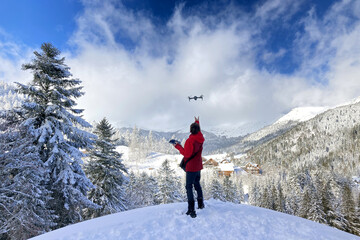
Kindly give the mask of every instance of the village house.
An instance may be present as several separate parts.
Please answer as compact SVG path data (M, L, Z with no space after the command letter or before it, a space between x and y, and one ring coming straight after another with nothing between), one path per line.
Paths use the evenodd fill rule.
M220 164L218 162L211 158L210 159L204 162L203 165L206 167L213 166L217 166Z
M227 163L222 163L217 167L218 171L218 175L221 176L232 176L230 175L234 173L234 165L233 163L225 162Z
M258 164L249 162L250 163L248 163L243 167L242 167L247 173L254 174L261 174L262 172L262 171L259 165Z

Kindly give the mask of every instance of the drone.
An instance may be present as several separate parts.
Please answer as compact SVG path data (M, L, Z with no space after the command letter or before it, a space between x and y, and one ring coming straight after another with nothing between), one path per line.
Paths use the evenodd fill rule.
M202 99L203 101L203 95L199 96L189 97L191 96L188 97L189 101L192 99L194 99L196 101L198 99Z

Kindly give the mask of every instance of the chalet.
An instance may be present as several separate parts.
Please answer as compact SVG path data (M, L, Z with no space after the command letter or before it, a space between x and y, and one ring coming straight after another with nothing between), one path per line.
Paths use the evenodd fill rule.
M205 167L212 166L217 166L220 164L218 162L211 158L210 159L204 162L203 164Z
M223 159L223 160L219 162L222 164L226 164L232 162L228 159Z
M219 164L218 169L218 175L221 176L232 176L230 175L234 173L234 167L233 163L221 163L223 164Z
M243 167L242 167L247 173L256 174L261 174L262 172L262 171L259 165L258 164L249 162L250 163L248 163Z

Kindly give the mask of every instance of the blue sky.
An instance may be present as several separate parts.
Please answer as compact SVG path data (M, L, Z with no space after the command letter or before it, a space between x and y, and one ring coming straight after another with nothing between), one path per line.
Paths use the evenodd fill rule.
M291 0L232 1L228 0L209 1L99 0L65 0L53 1L1 0L0 6L0 81L11 82L17 81L26 82L31 80L31 74L21 70L21 64L31 60L33 51L39 49L42 42L51 42L61 50L74 76L82 80L86 94L79 101L79 105L84 108L86 117L89 121L98 120L105 116L118 125L136 125L151 129L175 129L185 127L194 115L202 115L206 126L242 126L250 123L269 124L294 107L309 106L333 106L359 96L360 88L359 70L360 62L360 53L358 41L360 34L360 0L333 0L329 1ZM187 96L205 94L204 102L187 102Z

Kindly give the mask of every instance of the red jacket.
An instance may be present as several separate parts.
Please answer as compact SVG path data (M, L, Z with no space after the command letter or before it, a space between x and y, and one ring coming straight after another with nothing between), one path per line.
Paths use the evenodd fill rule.
M191 134L185 143L184 148L179 144L175 145L175 148L179 150L179 151L184 157L184 161L185 161L189 158L195 153L197 152L196 156L189 161L186 165L186 172L195 172L199 171L204 168L203 167L201 153L202 155L202 146L205 140L201 131L196 134ZM197 123L199 123L198 120Z

